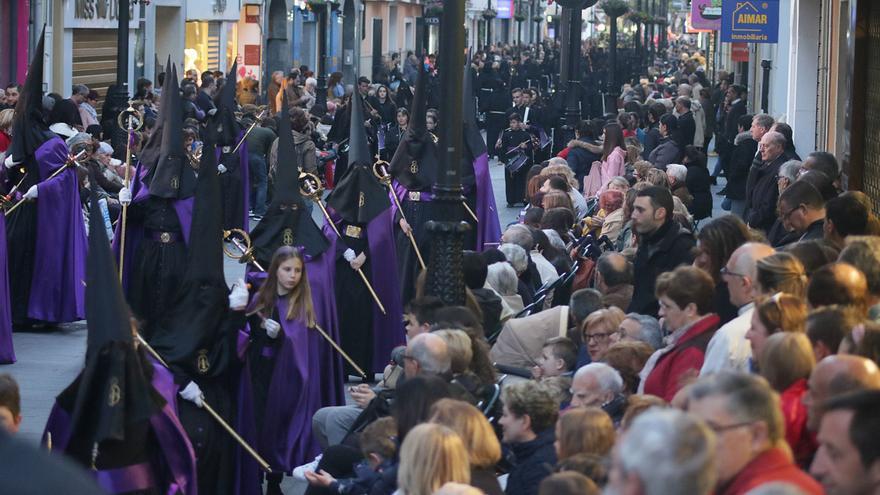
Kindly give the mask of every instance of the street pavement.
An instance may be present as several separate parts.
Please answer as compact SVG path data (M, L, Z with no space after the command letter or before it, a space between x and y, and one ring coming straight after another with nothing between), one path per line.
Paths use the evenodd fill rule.
M52 330L15 333L13 337L17 360L16 364L0 366L0 373L11 373L20 385L21 391L23 420L20 434L21 438L36 444L40 441L43 429L56 396L75 378L83 364L86 342L86 326L84 321L62 325ZM504 198L504 166L492 160L490 167L492 182L502 228L516 220L520 208L506 208ZM229 285L244 274L244 266L231 259L225 258L224 267L227 281ZM285 477L284 489L286 493L302 493L305 488L304 484ZM719 197L714 195L713 217L723 215ZM312 213L319 225L323 221L317 209ZM711 171L716 159L712 158L709 165ZM715 186L713 193L721 187Z

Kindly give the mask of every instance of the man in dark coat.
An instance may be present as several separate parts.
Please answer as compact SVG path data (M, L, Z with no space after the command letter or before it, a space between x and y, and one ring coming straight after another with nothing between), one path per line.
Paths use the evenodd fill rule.
M778 196L777 177L780 167L786 160L784 153L786 140L782 134L775 132L768 132L760 139L759 148L762 162L760 166L752 166L748 178L746 192L746 211L745 220L750 227L766 231L772 226L776 218L776 209Z
M691 233L672 220L673 202L672 195L666 187L653 186L640 191L636 197L632 213L633 227L640 238L634 266L635 280L633 297L627 312L657 316L658 306L654 290L656 278L662 273L671 270L680 265L692 263L694 257L691 251L695 245L695 241Z
M674 138L682 149L686 146L694 144L694 138L696 131L696 123L691 108L691 102L690 98L683 96L676 99L675 108L678 118L678 133L673 135Z
M743 115L740 119L738 126L739 132L734 140L734 147L728 163L727 174L726 196L731 202L731 213L743 217L745 211L746 197L746 184L753 159L757 153L758 145L757 141L753 139L749 130L752 120L752 115Z
M674 115L667 114L661 117L660 124L660 132L661 138L658 144L649 155L648 159L654 167L665 171L667 165L671 163L677 163L681 159L682 149L675 137L677 135L678 121Z
M820 240L824 238L824 226L826 213L825 208L825 202L820 192L811 184L803 180L798 180L782 192L779 197L778 208L782 222L790 226L798 236L798 241L815 240Z

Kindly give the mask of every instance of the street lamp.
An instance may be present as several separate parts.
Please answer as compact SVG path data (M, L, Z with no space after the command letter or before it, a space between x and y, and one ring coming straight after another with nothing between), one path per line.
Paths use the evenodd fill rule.
M582 10L591 7L596 4L597 0L557 0L558 4L563 7L563 19L569 19L569 26L566 32L563 28L563 56L560 62L560 68L565 80L564 90L565 112L564 125L562 129L569 139L574 137L574 131L581 119L581 113L579 105L580 96L581 72L580 61L582 57L580 48L582 24Z

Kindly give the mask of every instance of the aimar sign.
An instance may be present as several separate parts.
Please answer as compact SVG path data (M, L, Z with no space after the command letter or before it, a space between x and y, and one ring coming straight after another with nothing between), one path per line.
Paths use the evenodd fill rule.
M776 43L778 40L779 10L779 0L723 0L721 26L721 42Z

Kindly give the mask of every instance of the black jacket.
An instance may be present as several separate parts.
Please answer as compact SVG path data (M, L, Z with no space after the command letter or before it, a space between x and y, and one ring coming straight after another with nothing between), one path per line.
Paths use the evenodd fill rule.
M670 137L665 137L660 140L657 146L653 149L649 155L648 160L654 167L665 171L667 165L679 162L682 156L682 149L676 140Z
M557 460L554 444L555 438L554 428L552 427L537 434L537 438L528 442L517 443L510 446L512 456L511 461L512 467L508 479L505 491L505 495L536 495L541 481L552 473Z
M696 130L696 124L692 112L688 111L678 117L678 128L675 135L675 138L682 150L686 146L694 144L694 138Z
M744 99L741 99L731 106L725 117L724 126L724 131L727 143L728 142L732 144L738 132L738 122L739 118L747 113L746 103Z
M569 152L566 159L568 164L572 170L579 185L579 189L583 187L583 179L588 175L594 161L601 161L601 154L595 154L580 143L587 143L595 145L595 141L582 138L569 143Z
M824 219L820 219L810 224L804 232L799 238L798 241L816 240L820 240L824 239Z
M657 146L660 142L662 137L659 130L659 126L657 122L650 124L650 125L646 132L645 142L643 147L642 156L643 159L648 160L651 153Z
M766 231L770 229L776 219L776 211L778 196L777 176L781 166L787 159L783 154L772 161L757 167L753 166L749 173L746 192L746 222L750 227Z
M727 175L726 198L733 200L746 200L746 185L753 160L757 152L758 144L751 136L749 131L744 131L736 136L734 143L734 148L728 166Z
M695 163L687 164L686 186L693 199L692 204L689 208L690 212L697 221L712 216L713 202L713 198L711 190L711 179L708 169Z
M634 264L635 281L633 298L627 311L656 316L658 312L658 305L654 290L657 277L662 273L673 269L682 264L692 264L694 256L691 249L695 246L695 240L691 232L683 228L676 222L669 220L651 235L642 236L639 243Z
M500 318L503 309L502 300L492 289L483 288L471 289L471 291L483 314L483 328L487 336L495 333L501 327Z

